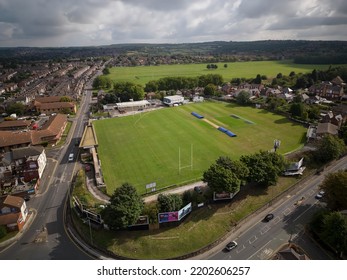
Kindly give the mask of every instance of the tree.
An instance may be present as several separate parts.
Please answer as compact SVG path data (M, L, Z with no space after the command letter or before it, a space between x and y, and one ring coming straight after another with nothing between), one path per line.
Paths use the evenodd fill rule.
M160 212L168 212L177 211L182 208L183 204L182 198L180 195L176 194L169 194L167 195L161 194L160 193L157 200L158 204L158 208Z
M220 156L216 161L216 163L232 171L236 174L237 174L239 179L242 180L246 180L247 177L249 173L249 171L247 167L243 162L236 160L231 160L229 157L225 156Z
M250 98L251 94L247 91L242 90L241 93L240 91L236 98L236 103L240 105L248 105L246 104L250 103Z
M20 103L13 103L9 105L6 111L8 115L15 114L18 116L24 115L26 108L26 106L24 104Z
M110 199L110 203L102 210L101 215L105 222L111 230L118 229L123 229L130 225L135 223L142 212L144 207L144 203L141 197L133 186L127 183L125 183L116 189Z
M110 69L107 67L105 67L102 72L105 76L106 75L110 74Z
M302 103L293 103L290 107L289 111L293 117L298 117L304 119L308 118L307 117L307 112L304 104Z
M66 96L62 96L59 101L62 102L71 102L72 100L70 97Z
M323 229L322 236L327 243L336 249L337 253L340 254L347 251L347 221L346 217L342 214L338 212L333 212L323 217Z
M317 149L314 154L315 158L319 161L323 163L325 163L335 159L338 159L345 151L345 146L343 140L339 139L337 136L335 136L328 134L321 139L318 145Z
M209 85L205 86L204 91L204 95L209 96L213 96L217 95L217 87L213 84L207 84Z
M204 172L203 177L203 181L207 183L211 189L217 193L226 192L234 193L238 191L243 180L248 174L248 170L245 165L240 162L236 161L232 161L232 160L226 157L221 157L213 164L212 164L208 170Z
M219 74L210 74L206 75L202 75L198 77L198 86L203 87L207 86L209 84L213 84L217 86L223 84L223 77Z
M0 239L7 235L7 231L5 226L4 225L0 225Z
M278 175L282 173L285 167L285 161L283 156L277 153L273 152L263 151L259 151L261 152L251 155L241 156L240 161L244 163L248 167L249 173L247 178L249 182L255 182L262 186L268 186L277 183Z
M345 170L343 171L339 171L334 173L330 173L326 176L324 180L320 186L321 189L325 191L325 195L324 196L327 202L328 207L333 210L343 210L347 209L347 171Z
M108 77L104 76L99 76L95 78L93 82L93 88L96 89L109 89L111 88L113 84L112 80Z
M261 84L262 80L260 73L259 75L258 73L255 79L254 78L252 82L256 84Z
M346 126L342 126L340 129L341 136L346 146L347 144L347 126L345 125Z
M144 92L157 92L158 90L158 82L156 81L149 81L145 86L144 90L146 91Z
M118 99L119 98L120 98L122 102L128 101L131 99L135 100L133 101L142 100L144 97L144 90L142 86L140 85L135 84L131 82L119 82L114 84L114 93Z

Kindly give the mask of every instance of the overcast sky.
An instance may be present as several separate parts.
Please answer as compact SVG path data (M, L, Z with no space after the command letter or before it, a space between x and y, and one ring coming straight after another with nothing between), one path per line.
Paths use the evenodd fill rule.
M45 47L107 45L121 43L173 43L200 42L220 40L227 41L247 41L272 39L317 40L347 40L347 0L341 0L181 0L0 0L0 47L13 46L30 46Z

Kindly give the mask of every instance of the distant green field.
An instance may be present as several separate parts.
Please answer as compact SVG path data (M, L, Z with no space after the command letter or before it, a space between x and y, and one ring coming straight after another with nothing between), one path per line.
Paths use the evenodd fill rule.
M158 110L125 117L101 120L93 123L95 128L99 144L98 151L108 194L112 194L115 188L119 187L123 182L128 182L135 186L140 193L146 193L145 185L156 181L157 189L173 185L178 185L200 179L204 171L220 156L224 155L236 159L242 155L256 152L260 150L272 150L274 139L281 139L281 146L278 152L285 153L294 150L302 145L306 129L299 125L293 123L281 116L269 112L248 107L240 107L231 104L210 102L200 103ZM194 110L216 125L226 127L238 136L232 138L219 131L210 124L191 115ZM231 117L232 113L240 118Z
M187 64L171 65L149 66L125 67L119 67L111 68L109 76L111 79L117 82L122 81L130 81L139 84L144 85L151 80L157 80L164 77L173 76L177 76L194 77L211 73L223 75L224 81L229 81L233 78L254 78L258 75L256 74L265 75L270 79L275 77L278 73L282 73L284 75L288 75L293 71L296 73L305 73L310 72L314 69L324 70L329 68L329 65L318 65L296 64L289 61L254 61L250 62L232 62L226 63L228 67L224 67L224 63L216 63L219 69L209 70L206 68L207 64Z

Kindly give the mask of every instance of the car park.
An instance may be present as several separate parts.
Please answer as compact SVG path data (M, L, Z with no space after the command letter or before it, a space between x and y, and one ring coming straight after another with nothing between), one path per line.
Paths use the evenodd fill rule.
M264 221L268 222L274 218L274 214L270 213L265 216Z
M232 241L228 243L225 248L227 251L231 251L232 250L236 247L237 247L237 242L236 241Z
M316 199L320 199L323 198L323 197L325 193L324 191L320 191L317 195L316 193L316 197L315 195Z

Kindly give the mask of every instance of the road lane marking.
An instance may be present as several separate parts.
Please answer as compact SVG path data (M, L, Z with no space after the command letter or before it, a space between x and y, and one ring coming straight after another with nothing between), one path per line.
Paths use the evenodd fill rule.
M281 221L281 218L277 216L276 218L275 216L275 219L273 221L274 224L276 224Z
M292 210L288 208L286 208L282 213L286 216L288 216L291 212Z
M241 252L246 248L244 244L242 244L242 248L236 250L236 253L240 253ZM238 246L238 248L239 248L239 247Z
M254 242L257 240L257 236L254 236L248 240L249 244L255 243Z
M263 227L260 231L261 235L265 234L269 229L270 231L270 227L268 226Z
M314 203L308 208L304 211L298 216L292 221L295 222L297 220L308 211L319 202L317 201Z
M268 259L270 259L268 258L272 255L273 251L271 248L266 248L259 254L261 255L258 255L261 260Z
M269 241L264 245L257 251L248 258L246 259L249 260L250 259L264 248L270 243L271 243L272 240Z
M315 194L315 191L314 190L310 190L308 193L309 196L311 196Z

